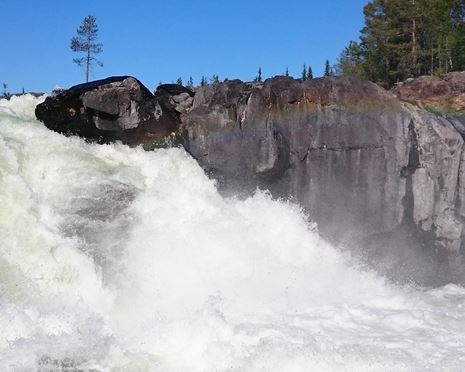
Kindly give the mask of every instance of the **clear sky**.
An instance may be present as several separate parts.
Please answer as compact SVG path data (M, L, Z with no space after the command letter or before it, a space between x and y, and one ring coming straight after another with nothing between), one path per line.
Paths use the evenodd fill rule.
M160 82L171 82L181 77L185 83L191 75L197 84L202 75L218 74L221 78L252 80L261 65L264 78L284 73L287 66L291 75L300 76L303 64L311 65L315 76L321 76L326 58L333 64L350 39L356 40L363 25L362 8L369 0L269 0L265 1L251 0L174 0L0 0L0 14L2 35L0 65L0 83L7 83L9 92L30 91L50 91L56 84L65 87L84 82L85 72L71 61L79 55L70 50L70 41L86 14L95 15L99 28L99 39L103 44L103 53L98 56L105 65L92 70L92 80L114 75L132 75L138 78L152 91Z

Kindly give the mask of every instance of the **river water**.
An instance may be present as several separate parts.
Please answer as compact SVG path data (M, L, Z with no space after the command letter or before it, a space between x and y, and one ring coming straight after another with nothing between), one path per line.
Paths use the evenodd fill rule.
M465 371L465 288L453 285L430 289L390 284L320 238L316 228L298 206L289 202L273 200L265 191L244 200L221 197L215 186L193 159L180 148L147 152L117 144L107 145L90 144L78 138L68 138L48 130L34 118L34 107L44 98L24 97L0 101L0 371L376 371Z

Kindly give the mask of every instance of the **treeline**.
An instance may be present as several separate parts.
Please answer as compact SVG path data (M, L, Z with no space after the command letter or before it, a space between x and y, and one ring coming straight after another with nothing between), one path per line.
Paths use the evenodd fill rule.
M206 76L202 76L197 86L204 86L208 84L216 84L220 83L220 78L218 74L214 74L209 78ZM300 79L304 81L313 79L313 71L311 67L304 64ZM331 76L335 74L334 68L330 64L329 60L326 60L324 70L324 76ZM259 67L256 75L252 81L256 83L261 83L264 79L262 75L262 69L263 68ZM192 77L189 77L186 83L186 87L192 89L196 87L196 86ZM178 77L175 82L176 84L183 85L184 83L182 78ZM290 76L288 67L283 74L283 76ZM160 80L159 85L163 84Z
M465 0L372 0L364 8L365 26L361 31L359 42L351 41L343 51L336 66L336 73L356 75L373 81L389 88L396 83L410 77L415 77L427 74L442 74L454 71L465 70Z

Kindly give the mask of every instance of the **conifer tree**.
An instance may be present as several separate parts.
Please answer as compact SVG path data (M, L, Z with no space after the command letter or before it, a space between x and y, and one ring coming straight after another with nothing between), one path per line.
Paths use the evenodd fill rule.
M365 27L361 30L360 43L350 42L347 48L342 52L337 65L337 72L355 74L371 80L388 87L409 77L414 77L426 74L440 74L465 69L465 2L461 0L372 0L364 7Z
M302 80L305 81L307 80L307 71L306 64L304 64L303 67L302 76Z
M324 75L325 77L330 76L332 75L331 70L330 64L328 58L325 62Z
M261 67L259 67L257 76L254 79L255 82L262 82L262 71Z
M309 66L308 69L307 75L307 79L309 80L313 79L313 72L311 66Z
M103 63L94 57L103 51L103 44L97 42L99 29L95 17L91 15L86 16L83 21L77 30L77 36L72 38L70 47L72 51L86 54L80 58L74 58L73 62L80 66L85 66L86 74L86 82L89 81L91 66L95 63L101 67Z
M176 84L181 85L183 85L182 78L180 77L178 77L176 81Z
M289 70L286 66L285 75L287 77L289 77Z
M193 78L190 76L187 83L187 87L192 90L194 87L194 85Z
M205 76L202 75L200 83L200 86L205 86L207 84L207 80Z
M350 41L348 46L344 49L340 56L336 65L336 73L364 77L364 73L362 67L363 62L362 55L361 47L358 43L354 41Z
M215 74L213 74L210 80L212 84L218 84L220 82L219 77L219 75Z

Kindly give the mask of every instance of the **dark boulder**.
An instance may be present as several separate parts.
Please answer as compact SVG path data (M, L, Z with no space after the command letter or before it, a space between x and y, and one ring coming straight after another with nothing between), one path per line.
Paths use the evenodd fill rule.
M92 140L103 142L109 142L119 140L130 145L157 143L178 130L180 123L180 114L173 108L165 94L154 95L135 78L127 76L112 77L75 86L47 99L36 107L36 117L52 130L65 134L74 134ZM178 89L186 89L182 87Z

